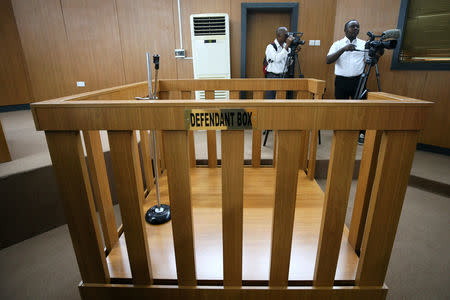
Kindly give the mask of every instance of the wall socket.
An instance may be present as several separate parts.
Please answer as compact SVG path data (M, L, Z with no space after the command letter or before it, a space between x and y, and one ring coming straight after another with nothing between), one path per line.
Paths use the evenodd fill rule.
M175 58L185 58L185 49L175 49Z
M309 40L309 46L320 46L320 40Z
M76 83L77 87L85 87L85 82L83 81L77 81Z

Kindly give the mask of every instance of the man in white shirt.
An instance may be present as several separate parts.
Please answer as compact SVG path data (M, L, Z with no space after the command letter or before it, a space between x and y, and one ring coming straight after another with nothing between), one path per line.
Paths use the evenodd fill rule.
M344 28L345 36L344 38L333 43L326 58L326 63L329 64L336 62L335 67L335 99L347 99L354 98L361 75L364 71L365 64L364 60L365 56L365 41L358 39L357 36L359 33L360 24L355 20L346 21ZM364 142L364 135L362 131L358 140L360 144Z
M276 38L273 43L269 44L266 48L265 54L268 64L266 69L267 71L266 78L283 78L285 73L287 72L289 66L286 65L288 54L292 51L289 47L294 39L294 36L287 36L288 30L286 27L279 27L276 31ZM265 94L267 99L275 99L276 91L269 91Z
M273 42L266 47L265 55L268 62L267 69L267 78L282 78L287 69L286 63L288 55L291 51L289 47L293 40L294 40L293 36L287 36L288 31L286 27L279 27L276 32L276 38ZM272 45L275 44L276 48L277 49Z

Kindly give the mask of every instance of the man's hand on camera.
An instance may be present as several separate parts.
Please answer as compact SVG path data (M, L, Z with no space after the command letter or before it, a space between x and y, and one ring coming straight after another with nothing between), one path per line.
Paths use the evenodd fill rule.
M295 52L299 52L301 49L301 45L298 45L295 50Z
M294 39L294 38L293 36L289 36L286 38L286 42L285 40L286 44L285 48L287 51L290 45Z
M344 51L354 51L356 48L357 47L353 44L349 44L345 46L344 47Z

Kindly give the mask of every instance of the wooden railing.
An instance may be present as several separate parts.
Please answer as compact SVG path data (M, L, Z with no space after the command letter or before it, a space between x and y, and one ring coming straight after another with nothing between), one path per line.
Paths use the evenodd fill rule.
M203 101L175 100L158 101L120 100L111 101L89 100L103 95L91 95L47 101L31 105L37 130L44 130L57 179L60 186L69 228L83 283L79 289L83 297L104 299L119 297L139 298L144 296L225 298L230 297L266 297L272 299L283 297L307 297L318 299L334 296L355 299L384 299L387 290L383 285L409 176L419 130L423 129L429 102L381 94L370 94L367 101L317 100L210 100ZM270 276L267 287L250 287L243 285L242 271L243 137L243 129L222 131L222 212L230 217L222 219L223 237L223 287L198 285L194 252L191 199L189 131L185 121L185 112L194 109L241 109L255 113L253 130L273 129L278 131L278 138ZM310 285L287 289L298 177L301 161L298 156L304 149L306 132L316 132L320 129L330 129L334 131L314 274ZM135 131L146 132L151 129L160 129L167 173L178 286L154 286L143 211L144 189ZM99 209L107 251L117 242L116 224L111 219L112 205L107 191L102 189L106 176L100 153L98 130L107 130L117 194L120 206L133 285L110 284L110 278L93 199L94 193ZM355 250L361 250L354 282L351 286L335 287L335 276L355 158L357 138L359 129L368 130L360 173L360 178L354 212L356 225L352 223L349 239ZM161 83L161 99L164 93L187 94L197 89L212 92L205 82L189 87L185 81ZM281 90L276 85L282 85L284 90L296 90L294 80L249 80L259 98L262 90ZM89 177L79 132L84 131L91 177ZM237 93L232 81L227 86L219 81L214 90L229 90L232 95ZM239 90L250 90L250 86L239 85ZM309 81L299 81L301 86Z
M204 91L206 100L214 100L214 91L229 91L229 99L239 99L242 92L246 92L247 96L257 100L264 99L266 91L276 91L276 98L280 100L285 99L287 91L292 91L293 99L322 99L325 88L325 81L313 79L285 79L281 80L273 79L268 80L254 79L220 79L218 80L159 80L157 95L160 100L172 100L176 99L187 100L195 100L195 91ZM148 94L147 81L124 86L101 90L68 97L60 98L61 101L87 100L116 100L133 99L137 96L143 96ZM300 164L299 168L306 171L310 179L314 178L315 173L318 136L318 131L305 131L302 135L302 148L299 154ZM215 131L207 130L207 139L208 167L217 167L217 145ZM253 129L252 138L252 166L258 168L261 164L261 129ZM196 166L196 159L194 135L191 131L189 135L190 161L191 168ZM276 166L277 134L275 131L273 146L273 166ZM161 164L164 169L164 155L161 151ZM162 140L158 132L158 141Z

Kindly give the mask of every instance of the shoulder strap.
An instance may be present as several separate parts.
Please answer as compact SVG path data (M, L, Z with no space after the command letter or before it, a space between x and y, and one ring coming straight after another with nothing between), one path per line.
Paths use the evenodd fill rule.
M274 47L275 51L277 51L277 47L275 43L273 42L270 44Z

